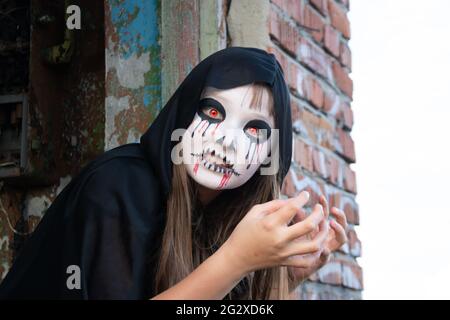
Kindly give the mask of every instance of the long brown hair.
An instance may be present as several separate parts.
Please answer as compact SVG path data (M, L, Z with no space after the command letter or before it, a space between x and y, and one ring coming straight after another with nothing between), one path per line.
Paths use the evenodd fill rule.
M217 196L227 200L214 202L214 208L206 213L207 209L202 206L198 200L198 191L196 182L188 175L183 164L179 165L173 165L172 186L166 205L166 223L162 239L155 281L155 289L157 294L173 286L187 276L199 265L217 250L228 238L236 226L254 205L280 198L280 189L281 183L275 175L261 175L258 170L244 185L234 189L224 190ZM233 299L288 299L289 295L287 266L276 267L258 270L250 273L228 294L226 298ZM251 106L259 106L264 89L271 95L271 90L265 84L254 83L254 93ZM270 113L275 117L273 100L271 96Z

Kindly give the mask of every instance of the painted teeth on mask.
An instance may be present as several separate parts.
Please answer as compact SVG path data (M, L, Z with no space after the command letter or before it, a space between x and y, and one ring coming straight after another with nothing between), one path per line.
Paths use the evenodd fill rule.
M220 166L213 163L208 162L206 159L202 159L201 163L204 167L208 169L219 173L223 173L232 174L236 176L237 176L241 175L239 174L232 169L224 168Z
M202 156L203 158L203 154L201 153L196 153L198 154L194 153L191 152L191 155L194 156Z
M207 147L205 151L199 154L191 153L191 155L201 157L201 163L207 168L217 172L228 173L238 176L240 175L233 170L234 164L232 164L227 158L226 160L226 156L219 152L215 153L217 152L210 147ZM224 164L226 164L230 165L230 168L224 168L215 164L209 162L205 159L205 155L207 155L211 150L211 156L215 156L222 159Z
M215 155L222 159L223 163L233 166L230 160L225 157L227 156L223 155L225 154L219 153Z

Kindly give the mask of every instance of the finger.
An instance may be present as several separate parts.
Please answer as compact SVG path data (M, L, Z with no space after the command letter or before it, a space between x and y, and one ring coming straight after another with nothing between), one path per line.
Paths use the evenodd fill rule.
M319 201L323 207L324 209L324 213L326 218L328 218L329 214L329 207L328 202L325 196L323 195L321 195L319 199Z
M309 193L306 191L302 191L298 196L288 199L286 203L271 216L272 222L276 224L283 224L287 225L298 211L302 207L308 202L309 198Z
M254 208L255 208L259 211L257 212L269 213L273 212L281 208L288 200L289 199L276 199L271 201L270 201L260 204L255 205Z
M341 210L336 207L332 207L332 208L331 212L336 219L339 223L344 229L345 230L347 230L348 226L346 217L345 212Z
M319 225L315 227L314 230L313 230L309 233L307 235L308 239L312 239L316 237L319 231Z
M298 211L293 218L292 223L294 224L301 221L305 220L307 216L305 210L301 208L300 207Z
M323 208L320 204L316 204L311 214L307 218L302 221L296 223L296 224L287 227L287 233L286 231L287 240L292 240L299 237L303 236L309 233L314 231L321 221L324 220Z
M331 222L331 226L335 233L335 236L336 240L339 244L340 245L336 248L340 248L343 244L347 242L348 239L347 238L346 232L342 226L338 223L336 221L332 220Z
M329 226L328 228L328 221L321 219L319 226L319 232L316 237L310 240L300 241L293 241L287 245L287 254L288 256L301 254L314 253L322 250L323 247L327 238Z

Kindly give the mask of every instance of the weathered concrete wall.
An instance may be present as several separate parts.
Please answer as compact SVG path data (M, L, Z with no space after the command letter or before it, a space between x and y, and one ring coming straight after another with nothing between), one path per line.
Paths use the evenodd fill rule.
M242 46L262 48L267 49L270 45L270 39L267 30L267 21L270 11L270 4L269 0L251 1L253 0L242 0L240 1L231 1L230 8L227 17L227 22L231 44L231 46Z
M161 51L162 61L162 105L164 105L182 81L192 69L192 68L209 55L227 46L227 37L226 22L225 18L228 6L228 1L224 0L210 0L206 1L194 0L164 0L161 5L162 37Z
M228 7L228 1L224 0L210 0L206 1L200 1L200 40L199 38L200 61L204 59L211 54L219 50L227 47L227 35L226 14Z
M162 45L161 49L162 61L162 103L164 105L184 78L199 61L199 52L200 8L198 0L166 0L161 2L162 16Z
M161 108L161 73L160 50L160 0L129 0L125 1L113 0L106 0L105 5L105 66L106 72L105 125L105 151L122 144L137 141Z

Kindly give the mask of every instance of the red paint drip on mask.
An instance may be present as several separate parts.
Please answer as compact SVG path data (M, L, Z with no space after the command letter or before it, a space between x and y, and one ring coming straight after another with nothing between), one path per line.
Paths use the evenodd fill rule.
M199 162L197 161L194 166L194 170L193 168L194 172L194 174L197 174L198 169L199 165Z
M221 181L218 187L221 188L225 187L229 180L230 180L231 176L231 174L229 173L225 173L222 177Z

